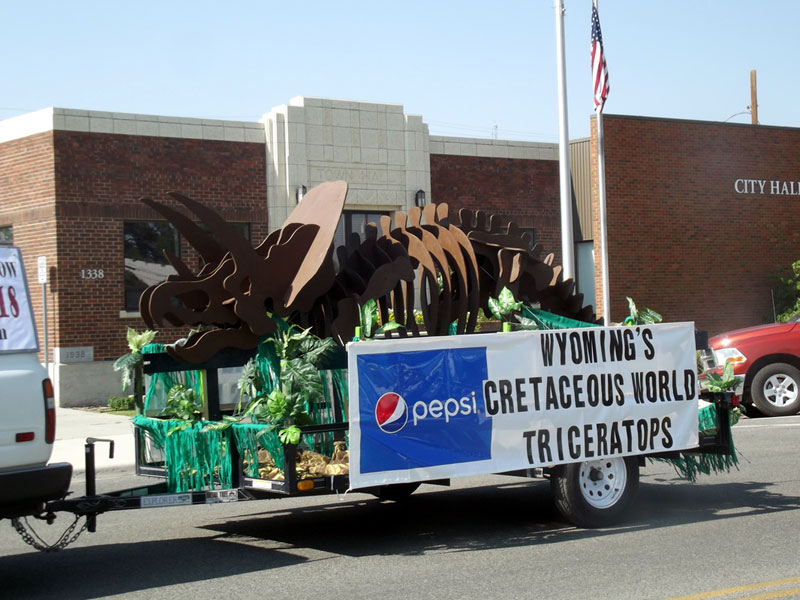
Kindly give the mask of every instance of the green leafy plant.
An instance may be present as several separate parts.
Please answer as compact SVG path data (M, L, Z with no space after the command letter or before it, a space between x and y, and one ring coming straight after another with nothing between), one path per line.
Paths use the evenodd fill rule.
M129 327L127 331L127 341L130 352L118 358L113 365L113 370L121 372L121 388L123 392L132 384L136 410L140 415L143 411L144 379L142 369L142 349L153 341L158 332L150 330L139 333Z
M108 407L112 410L116 411L120 411L133 410L135 407L135 401L133 396L110 396L108 403Z
M191 427L194 423L202 418L202 404L197 398L195 392L192 388L188 388L182 384L176 384L169 390L165 405L164 412L173 416L175 419L184 421L184 423L173 428L168 431L167 435L171 435L175 432Z
M265 389L265 381L258 364L255 359L251 358L243 367L237 386L239 393L239 400L236 409L237 413L241 412L241 408L246 399L248 403L258 399L259 391Z
M374 299L370 299L364 305L360 306L360 324L362 337L369 338L402 328L404 327L395 321L391 313L389 319L386 323L380 324L380 317L377 303Z
M497 298L490 297L488 300L488 306L493 317L498 320L503 321L508 321L513 312L522 309L523 303L516 300L512 292L506 287L504 287Z
M706 375L705 388L712 392L718 393L727 391L736 387L738 383L738 377L733 374L733 364L730 362L726 362L721 375L714 372L708 372Z
M662 322L663 318L661 314L649 308L638 309L633 301L630 297L626 297L629 305L630 315L624 319L623 324L626 325L643 325L654 324Z
M236 417L224 417L223 421L207 425L206 429L224 429L238 422L256 422L269 424L267 428L258 435L277 430L281 441L285 443L299 443L301 431L298 426L312 423L307 409L308 404L323 395L323 384L318 372L323 362L335 346L334 340L328 338L323 340L310 333L310 328L305 330L290 325L275 334L265 342L273 345L279 364L278 386L267 395L261 393L260 381L251 368L240 380L240 387L252 400L245 411Z
M539 330L540 326L538 322L534 319L519 314L515 315L518 322L517 328L523 330Z
M769 276L773 283L773 299L777 322L785 322L791 317L800 311L800 260L792 263L788 274L786 274L786 269L779 269ZM767 320L771 321L771 317Z

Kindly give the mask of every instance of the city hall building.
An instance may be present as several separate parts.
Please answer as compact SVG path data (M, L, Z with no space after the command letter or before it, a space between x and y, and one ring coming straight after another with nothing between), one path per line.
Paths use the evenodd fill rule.
M46 295L47 339L51 371L61 407L104 403L119 391L119 376L110 364L126 351L125 328L144 329L137 310L140 291L172 273L160 250L172 250L191 268L199 268L199 258L166 220L138 200L145 196L170 203L167 191L177 191L215 209L256 245L283 222L305 192L323 181L346 180L349 191L336 242L378 216L432 202L498 213L512 219L561 264L558 148L557 144L431 136L422 116L404 114L403 106L298 97L266 114L260 122L225 121L51 108L0 121L0 242L22 247L42 349L44 345L43 290ZM770 274L796 260L799 239L796 203L800 194L800 129L611 115L604 115L609 279L612 322L627 316L627 296L662 313L668 321L693 321L711 334L772 319ZM576 273L577 288L601 315L600 261L594 129L591 138L571 143ZM47 261L47 285L35 284L39 257ZM158 341L172 342L186 331L161 329Z

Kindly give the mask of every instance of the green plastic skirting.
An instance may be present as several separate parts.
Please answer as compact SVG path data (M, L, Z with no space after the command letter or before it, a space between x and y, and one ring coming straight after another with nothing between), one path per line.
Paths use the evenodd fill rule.
M245 474L251 477L259 477L258 449L264 449L271 455L277 468L284 470L284 458L282 445L276 431L267 431L267 425L261 424L234 424L232 427L233 437L240 455L246 463Z
M232 471L230 451L230 430L202 430L208 423L203 421L190 423L180 420L154 419L139 415L133 418L134 425L146 431L151 437L156 447L164 451L167 486L170 492L184 492L196 490L231 489ZM186 424L183 430L175 429Z
M683 453L680 458L649 458L648 460L671 464L680 476L694 483L699 474L706 474L728 472L734 467L738 468L738 458L731 436L731 445L730 450L727 454ZM713 433L716 429L717 424L716 409L715 404L710 404L699 409L699 432ZM731 426L738 422L738 414L730 412Z

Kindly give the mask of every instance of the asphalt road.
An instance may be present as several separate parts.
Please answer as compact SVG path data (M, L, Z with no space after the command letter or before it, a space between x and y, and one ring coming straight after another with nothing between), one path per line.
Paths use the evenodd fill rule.
M85 533L71 546L60 553L40 554L26 546L6 521L0 524L0 598L263 598L473 598L568 598L659 599L686 596L697 598L800 598L800 417L744 420L734 428L734 438L741 455L740 470L704 478L694 484L679 480L669 465L651 465L643 469L638 498L625 524L602 530L579 530L567 524L552 506L548 482L496 477L468 478L448 488L425 486L405 503L380 503L365 494L248 502L223 505L150 509L100 515L97 533ZM97 485L100 492L129 484L129 477L106 473ZM72 519L62 515L53 526L36 525L52 540Z

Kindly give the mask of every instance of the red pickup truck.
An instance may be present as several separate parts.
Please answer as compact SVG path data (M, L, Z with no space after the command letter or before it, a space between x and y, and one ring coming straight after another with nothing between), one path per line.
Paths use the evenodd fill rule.
M713 337L709 340L710 352L704 353L705 367L720 371L726 362L732 362L735 374L740 377L741 382L736 391L746 406L754 406L766 416L786 416L800 412L800 313L787 322L757 326L728 332Z

